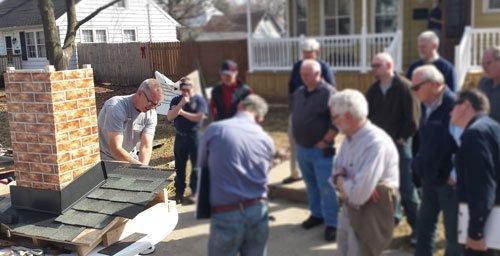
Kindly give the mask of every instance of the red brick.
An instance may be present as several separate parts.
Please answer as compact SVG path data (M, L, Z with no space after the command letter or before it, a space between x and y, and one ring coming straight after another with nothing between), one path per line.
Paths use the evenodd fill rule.
M35 114L27 113L14 113L13 116L15 122L19 122L34 123L36 122L36 116Z
M30 181L35 182L41 182L45 181L43 179L43 175L40 173L39 173L32 172L28 173L27 177Z
M52 95L49 93L36 93L35 96L35 102L41 102L48 103L52 103Z
M88 107L87 109L80 109L69 111L66 112L67 116L67 119L70 120L78 119L82 118L87 117L90 115Z
M13 151L16 152L27 152L27 144L23 143L14 143L13 141L12 145Z
M23 103L24 107L24 111L28 113L48 113L48 108L47 104L27 103Z
M93 116L89 117L80 119L80 127L88 127L96 124L97 123L97 119L96 116Z
M68 133L66 132L57 132L56 135L56 143L58 144L62 142L67 142L69 139L70 138Z
M70 131L69 134L69 136L72 138L78 138L86 136L92 135L92 128L90 127L86 127L88 128L82 128L74 131Z
M89 99L78 100L78 106L76 107L80 108L78 109L91 107L95 106L95 99L93 98L87 98Z
M57 155L51 154L49 155L40 155L41 161L42 163L46 163L57 164Z
M54 134L46 135L40 135L39 133L38 137L38 141L41 143L50 144L55 144L56 142L56 138Z
M21 181L16 180L16 185L22 187L31 187L31 182Z
M54 115L52 114L36 114L36 117L37 123L54 123Z
M65 80L74 79L80 79L85 78L86 74L84 70L79 69L77 70L68 70L64 71L64 78Z
M60 103L54 104L54 112L56 113L62 111L72 110L77 108L77 101L67 101L63 103Z
M62 81L58 82L53 82L50 84L50 88L52 92L57 92L64 91L70 89L74 87L72 81Z
M57 191L61 189L60 188L57 184L53 184L40 182L33 182L32 185L33 188L45 190Z
M93 165L99 162L100 160L100 154L98 153L96 154L92 154L84 157L83 160L83 164L86 165Z
M88 93L86 90L80 90L82 89L78 90L66 91L66 99L69 100L76 100L85 98L89 98Z
M11 93L10 98L10 102L34 102L34 94L32 93Z
M27 163L15 162L14 164L14 168L16 171L25 172L29 172L30 170L30 168L29 163Z
M43 83L23 83L22 86L22 91L25 92L45 92L45 84Z
M28 144L28 152L33 153L51 154L52 154L52 149L51 145L45 144Z
M98 144L99 143L99 139L97 135L92 135L94 136L90 136L84 137L82 139L82 145L85 146L94 144Z
M9 74L9 81L12 82L31 82L32 80L32 78L31 73L11 73L13 74Z
M39 163L41 162L41 158L39 154L22 153L18 153L18 158L17 156L18 161L23 162Z
M93 126L92 129L92 134L98 134L98 127L97 126Z
M71 159L75 159L83 157L87 155L91 155L92 153L92 149L88 147L86 148L81 148L76 150L70 151Z
M61 132L65 132L75 130L79 128L79 121L77 120L74 121L64 122L56 124L56 131L57 133Z
M90 107L90 114L93 115L97 115L97 112L96 107Z
M64 163L71 160L71 157L69 153L62 153L57 155L57 159L58 163Z
M50 74L48 73L32 73L33 77L33 81L38 81L45 82L50 80Z
M30 132L40 134L52 134L54 133L54 129L52 125L48 124L26 124L26 129Z
M9 113L22 112L24 112L23 104L21 103L9 103L8 105L7 103L7 108Z
M5 83L5 92L21 92L21 87L22 89L21 85L23 84L19 83Z
M73 177L73 179L79 178L78 177L85 173L88 169L86 168L80 168L76 170L75 169L72 173Z
M65 173L71 171L72 171L82 166L82 160L80 159L76 159L59 165L59 171L61 175L61 173Z
M58 174L43 174L43 182L51 184L59 184L60 180L60 178Z
M81 147L81 143L80 139L79 139L64 143L57 144L58 152L68 152L73 150L78 149Z
M54 170L53 165L49 164L39 163L31 163L30 165L32 173L33 172L45 174L54 174Z
M93 69L86 69L85 72L85 77L88 78L92 78L93 76Z
M50 75L50 80L53 81L63 80L63 75L64 71L59 71L55 72L51 72Z
M17 142L21 142L34 143L38 142L38 135L34 133L17 133L16 131L15 136L15 141Z
M56 123L65 122L67 121L67 117L66 113L58 113L54 114L54 122Z
M19 132L26 132L26 125L24 123L20 123L13 122L9 123L11 132L12 131Z

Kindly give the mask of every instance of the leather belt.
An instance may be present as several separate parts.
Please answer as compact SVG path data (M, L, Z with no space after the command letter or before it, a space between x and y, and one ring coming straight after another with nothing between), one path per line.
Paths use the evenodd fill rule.
M241 210L242 211L247 208L259 202L266 200L266 198L260 197L258 198L244 200L238 203L229 205L222 205L214 207L212 207L212 213L220 213L233 211L237 210Z

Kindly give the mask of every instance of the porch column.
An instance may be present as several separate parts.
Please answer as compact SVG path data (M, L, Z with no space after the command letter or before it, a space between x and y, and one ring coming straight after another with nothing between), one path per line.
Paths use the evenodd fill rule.
M361 64L361 71L362 73L366 73L368 71L367 66L367 44L366 40L367 32L367 4L366 0L362 0L362 16L361 37Z
M251 0L247 0L247 44L248 64L249 72L252 72L253 70L253 58L252 39L252 32L251 13Z

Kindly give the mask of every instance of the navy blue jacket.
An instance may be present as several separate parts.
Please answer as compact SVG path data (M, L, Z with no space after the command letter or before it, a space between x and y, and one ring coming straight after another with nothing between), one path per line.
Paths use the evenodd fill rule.
M482 238L484 234L483 231L485 223L492 209L495 204L500 205L500 124L484 114L480 114L470 121L461 137L461 146L457 154L457 183L460 201L468 203L470 218L468 232L468 236L476 240Z
M455 99L455 94L445 87L442 100L442 104L430 114L428 120L425 120L426 116L425 108L422 104L419 133L420 141L419 149L413 160L412 165L413 170L421 180L423 186L430 185L442 185L446 184L450 175L452 168L452 155L457 150L457 146L449 131L450 117L450 113L454 105Z
M300 60L294 64L289 82L289 94L292 95L296 90L298 88L304 84L301 78L300 73L300 68L303 60ZM329 84L335 87L335 82L334 75L332 69L329 64L323 61L319 60L316 60L320 63L321 67L321 74L323 79Z
M450 90L455 91L457 87L457 76L456 72L452 63L441 57L440 57L435 61L431 63L441 72L444 77L446 85L447 85ZM406 77L411 80L413 72L415 69L426 64L423 60L418 60L411 65L407 71Z

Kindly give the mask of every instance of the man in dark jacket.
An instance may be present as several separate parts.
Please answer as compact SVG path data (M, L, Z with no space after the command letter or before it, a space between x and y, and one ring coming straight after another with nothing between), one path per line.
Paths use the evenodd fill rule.
M367 91L366 96L369 106L369 113L368 118L376 125L380 127L389 134L397 147L399 155L399 171L401 202L407 216L407 219L413 231L411 237L412 241L416 242L416 228L417 214L420 204L420 200L416 189L412 179L411 167L412 153L412 136L416 133L420 116L420 106L418 102L412 94L410 87L412 82L394 72L394 63L392 57L387 53L379 53L372 59L372 72L377 80ZM402 214L400 207L396 207L396 218L401 220Z
M221 82L213 88L210 101L210 113L213 121L217 121L229 118L236 114L238 104L248 95L252 93L252 90L247 85L243 83L237 78L238 72L237 64L231 60L227 60L223 62L219 71L221 79Z
M456 144L449 130L450 120L450 114L455 101L455 95L444 85L444 77L434 65L425 65L415 70L412 77L412 89L422 104L422 113L419 127L420 147L412 162L412 168L420 179L422 184L422 203L419 211L417 237L416 256L431 256L435 247L434 241L439 212L443 210L446 242L446 255L459 255L457 228L458 200L455 190L455 182L450 176L452 168L452 156L457 148Z
M488 116L489 108L489 103L487 98L483 93L476 89L471 89L461 92L458 96L457 102L451 114L451 122L461 128L465 129L461 137L461 144L457 154L458 184L459 198L461 202L465 202L468 206L469 216L465 255L500 255L500 250L486 252L488 248L485 241L485 225L488 218L500 218L500 216L492 216L490 213L495 205L500 206L500 124Z

